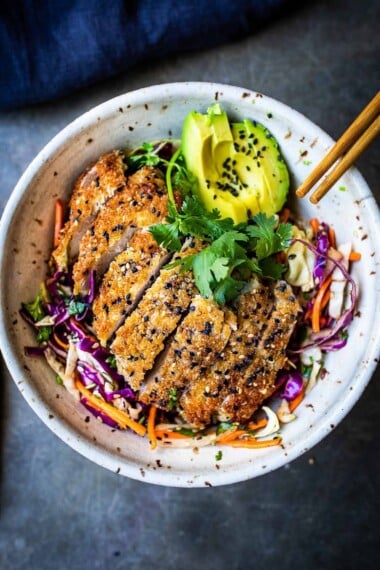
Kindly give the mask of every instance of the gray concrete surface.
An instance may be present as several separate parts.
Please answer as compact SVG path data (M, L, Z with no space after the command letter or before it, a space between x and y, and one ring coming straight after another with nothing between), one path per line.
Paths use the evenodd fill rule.
M311 451L286 467L259 479L223 488L192 490L171 489L152 486L119 477L87 461L57 439L40 421L23 400L2 363L1 380L0 568L26 570L133 569L148 568L174 570L275 569L324 569L379 568L380 495L379 490L380 447L378 434L380 385L379 374L375 375L360 401L333 433ZM205 52L182 56L130 71L122 76L92 87L63 100L0 115L0 196L2 209L17 180L29 162L48 140L72 119L94 105L120 93L150 84L181 80L215 80L259 90L284 102L304 113L336 138L379 88L379 3L373 0L332 0L310 2L247 39ZM360 160L359 168L374 191L378 193L379 171L379 145L374 144Z

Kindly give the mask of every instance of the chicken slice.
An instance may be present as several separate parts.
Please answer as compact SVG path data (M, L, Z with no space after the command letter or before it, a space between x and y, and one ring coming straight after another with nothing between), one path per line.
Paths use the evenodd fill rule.
M79 250L79 244L81 239L93 222L98 212L110 197L120 188L124 186L126 182L124 156L121 151L115 150L100 157L98 161L88 166L76 182L69 204L70 211L68 220L61 231L59 244L52 254L52 258L56 266L61 269L66 270L70 262L77 257Z
M214 418L224 421L236 421L240 422L248 420L265 399L269 397L274 390L277 371L284 367L286 359L286 348L295 325L299 306L289 286L284 282L278 282L274 288L256 284L247 292L241 295L237 303L237 313L238 325L237 330L232 332L229 342L222 356L204 376L193 383L180 399L181 414L185 421L199 427L210 424Z
M242 376L237 369L233 371L223 399L218 408L218 416L221 421L228 420L242 422L249 420L253 413L260 407L264 400L271 396L276 389L276 379L278 371L284 368L287 359L286 350L295 327L300 306L291 288L284 280L277 283L274 289L275 299L275 309L265 328L264 334L258 346L253 359Z
M187 310L193 297L197 292L192 271L181 271L179 267L169 269L162 269L158 278L146 292L137 307L118 330L111 346L112 351L116 358L118 372L124 376L133 389L139 390L146 372L152 369L156 358L164 348L165 341L177 326L181 318ZM198 240L191 239L186 242L181 250L173 259L177 259L195 253L201 249L204 245Z
M236 328L236 316L228 309L219 307L217 302L197 296L192 300L188 313L175 331L173 340L161 354L158 362L146 379L140 391L140 400L146 403L153 403L163 409L170 410L173 394L178 397L183 388L191 384L199 375L204 374L215 359L224 349L229 339L232 329Z
M155 168L144 166L129 177L126 186L120 189L108 202L106 208L100 211L93 224L83 237L80 243L79 256L73 270L74 288L74 294L87 294L89 287L89 277L91 272L95 270L98 280L109 266L114 257L123 251L138 227L142 228L163 221L167 213L168 196L161 172Z
M103 278L100 288L92 307L94 317L93 328L102 345L105 346L107 342L124 320L134 309L148 286L154 281L161 268L169 259L171 255L164 249L159 246L151 234L146 230L137 230L131 239L126 249L114 259Z

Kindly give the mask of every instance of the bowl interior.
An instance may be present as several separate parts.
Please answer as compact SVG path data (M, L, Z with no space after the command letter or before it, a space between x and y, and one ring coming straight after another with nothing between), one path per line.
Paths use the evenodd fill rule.
M225 85L181 83L154 87L123 95L96 108L76 120L47 145L26 171L11 197L3 216L0 233L1 277L1 341L3 353L11 373L24 396L44 422L67 443L90 459L116 472L153 483L181 486L199 486L225 484L254 477L282 465L307 450L331 430L353 406L370 377L379 346L378 330L379 302L375 290L379 288L376 266L380 243L377 206L364 180L355 169L351 169L317 207L304 200L291 199L292 207L305 219L316 217L332 225L340 243L351 241L355 250L362 252L362 261L354 265L352 273L359 285L360 296L357 316L350 326L348 345L338 353L328 355L325 364L328 374L310 393L297 413L297 420L283 428L283 447L258 450L223 449L223 460L215 462L216 448L202 448L198 451L162 449L151 452L147 441L131 433L113 432L90 415L54 379L54 375L43 359L24 357L24 346L34 344L33 333L18 315L21 302L33 299L45 273L52 242L54 205L58 197L67 201L75 180L88 163L110 149L136 146L142 142L170 137L179 138L184 117L191 110L205 111L215 100L219 100L232 119L251 118L265 124L277 139L291 173L293 190L319 161L333 142L328 136L300 114L264 95Z

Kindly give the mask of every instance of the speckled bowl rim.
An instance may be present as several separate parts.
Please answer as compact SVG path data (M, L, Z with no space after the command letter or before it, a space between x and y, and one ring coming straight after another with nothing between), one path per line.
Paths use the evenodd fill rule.
M0 346L4 359L13 379L20 378L24 379L22 391L15 379L16 384L27 402L44 423L62 440L85 457L104 467L117 472L122 460L95 443L81 437L65 420L58 417L51 418L51 410L27 376L12 347L11 339L6 326L5 295L2 276L6 254L4 246L9 229L19 203L25 191L42 166L46 164L59 148L93 123L106 118L114 113L116 109L129 105L142 105L163 93L163 89L170 90L170 95L187 97L195 90L203 93L211 98L215 92L223 92L225 100L238 103L243 92L255 95L251 90L226 84L203 82L179 82L146 87L120 95L105 102L84 113L59 132L37 155L21 177L9 198L0 221L0 293L1 297L0 312ZM352 408L359 398L367 385L377 365L377 358L380 351L380 327L373 341L368 345L365 357L369 363L366 368L362 368L352 389L346 391L345 397L339 400L339 404L331 408L331 412L322 418L312 431L300 436L296 443L289 449L286 457L282 454L268 458L265 471L259 471L250 464L240 471L214 472L212 476L212 485L224 485L246 480L267 473L284 465L295 459L322 440L331 430L331 423L337 425ZM168 471L151 471L147 477L143 477L137 465L123 461L122 474L141 481L162 485L179 487L204 486L203 477L191 485L186 481L186 477L176 477ZM328 145L334 142L326 133L301 113L274 99L265 95L266 100L275 114L291 118L296 122L304 125L308 132L312 131L315 136L319 137ZM372 220L371 226L374 230L372 237L380 249L380 216L375 200L369 204L368 214ZM363 193L362 198L373 197L364 179L356 169L351 169L350 173L356 185ZM376 304L376 319L380 323L380 303Z

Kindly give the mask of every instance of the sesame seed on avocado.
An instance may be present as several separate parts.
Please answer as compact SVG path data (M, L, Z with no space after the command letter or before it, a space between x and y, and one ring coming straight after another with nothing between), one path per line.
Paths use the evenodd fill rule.
M216 104L203 114L194 111L189 113L184 122L181 145L187 168L198 180L197 191L205 207L210 210L217 208L223 217L230 217L237 223L243 222L260 212L264 212L268 217L281 209L286 199L289 187L289 175L287 167L281 155L277 141L262 124L246 119L241 122L230 124L226 113L221 108L220 104Z

